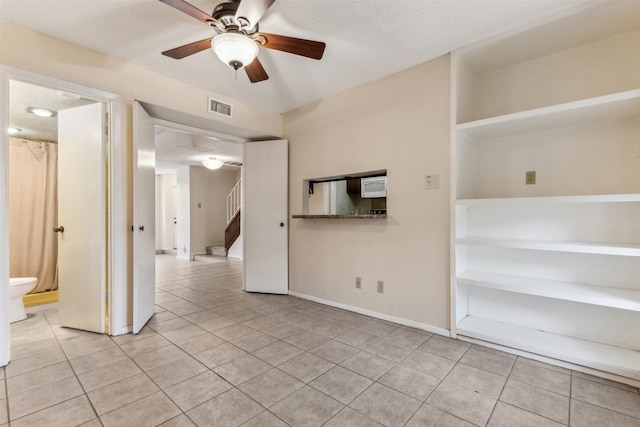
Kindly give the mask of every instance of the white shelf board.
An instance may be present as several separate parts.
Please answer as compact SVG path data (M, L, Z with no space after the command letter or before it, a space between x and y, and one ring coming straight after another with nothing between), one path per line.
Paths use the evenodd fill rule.
M596 305L635 311L640 311L640 291L634 290L565 282L554 281L535 278L523 277L467 270L458 275L456 283L466 285L524 294L546 297Z
M623 243L615 244L607 244L584 242L551 241L539 240L513 239L504 239L484 237L461 237L456 239L456 244L472 246L482 246L533 250L563 252L594 254L624 256L640 257L640 245Z
M530 204L567 204L590 203L621 203L640 202L640 193L631 193L627 194L615 194L593 195L558 196L536 197L524 197L502 198L463 199L458 199L456 202L457 205L471 205Z
M640 381L640 351L555 334L477 317L467 316L457 324L457 334L486 341L569 362L613 373Z
M457 131L478 140L497 138L509 135L521 134L582 124L588 124L594 122L637 117L640 113L640 89L636 89L604 96L520 112L459 124L455 127Z

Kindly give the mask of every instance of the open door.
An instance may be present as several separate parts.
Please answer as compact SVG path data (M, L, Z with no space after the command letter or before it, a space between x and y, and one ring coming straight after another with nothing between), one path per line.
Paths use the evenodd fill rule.
M49 232L58 232L59 322L63 326L101 333L105 332L105 299L107 262L106 169L104 124L106 119L105 103L99 103L58 111L58 226Z
M243 203L242 209L244 244L244 289L249 292L288 294L288 141L283 140L244 143L242 190Z
M133 332L138 333L145 325L155 311L155 138L154 121L138 102L134 102L133 109L133 172L134 221L132 229L133 233L133 253L134 257L133 268Z

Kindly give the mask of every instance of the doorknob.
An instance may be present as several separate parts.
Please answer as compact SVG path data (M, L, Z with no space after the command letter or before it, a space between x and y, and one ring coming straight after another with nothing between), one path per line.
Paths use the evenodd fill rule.
M144 227L142 224L139 228L140 231L144 231Z
M282 222L278 225L280 225L280 227L284 227L285 223L284 225L284 222Z
M64 231L64 226L60 226L58 227L54 227L53 230L54 232L58 232L63 233Z

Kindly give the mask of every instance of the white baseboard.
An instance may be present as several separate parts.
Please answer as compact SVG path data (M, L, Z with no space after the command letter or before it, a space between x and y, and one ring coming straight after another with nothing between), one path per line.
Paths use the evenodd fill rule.
M509 347L469 337L458 335L459 340L479 345L480 346L495 349L507 353L538 361L563 368L581 372L602 378L626 384L635 387L640 387L640 381L630 378L606 372L564 361Z
M130 326L121 327L119 331L112 333L111 336L115 336L124 335L132 332L133 331L133 327L132 325Z
M289 291L289 295L301 298L307 300L338 308L379 319L426 331L432 333L448 337L452 334L449 330L431 325L381 313L370 310L333 301L309 295L303 294L293 291Z

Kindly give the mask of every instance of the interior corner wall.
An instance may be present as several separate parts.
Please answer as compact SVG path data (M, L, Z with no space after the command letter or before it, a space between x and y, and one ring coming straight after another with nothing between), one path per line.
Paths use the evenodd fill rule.
M182 166L177 169L176 180L176 186L177 208L176 216L177 224L177 258L190 260L192 256L191 251L191 244L190 240L191 236L190 227L191 216L190 209L190 175L189 166Z
M225 169L211 170L198 166L189 166L190 197L190 251L192 255L206 253L206 245L224 245L224 238L226 226L226 199L236 182L236 171L230 171Z
M450 56L442 57L285 114L283 130L290 147L289 208L291 214L302 213L303 180L375 170L386 169L388 175L387 220L292 219L290 229L290 289L294 292L387 315L443 330L450 329L449 315L450 129ZM424 190L425 175L440 174L440 189ZM384 280L384 293L377 293L377 280ZM355 288L355 277L362 277L362 289Z
M173 229L174 225L173 212L173 204L176 202L172 200L173 188L176 187L176 175L172 173L156 175L156 250L167 249L173 249Z
M163 248L162 247L164 240L164 230L162 226L163 220L163 213L164 199L162 189L162 180L163 175L155 175L155 225L156 223L155 232L155 247L156 251Z

